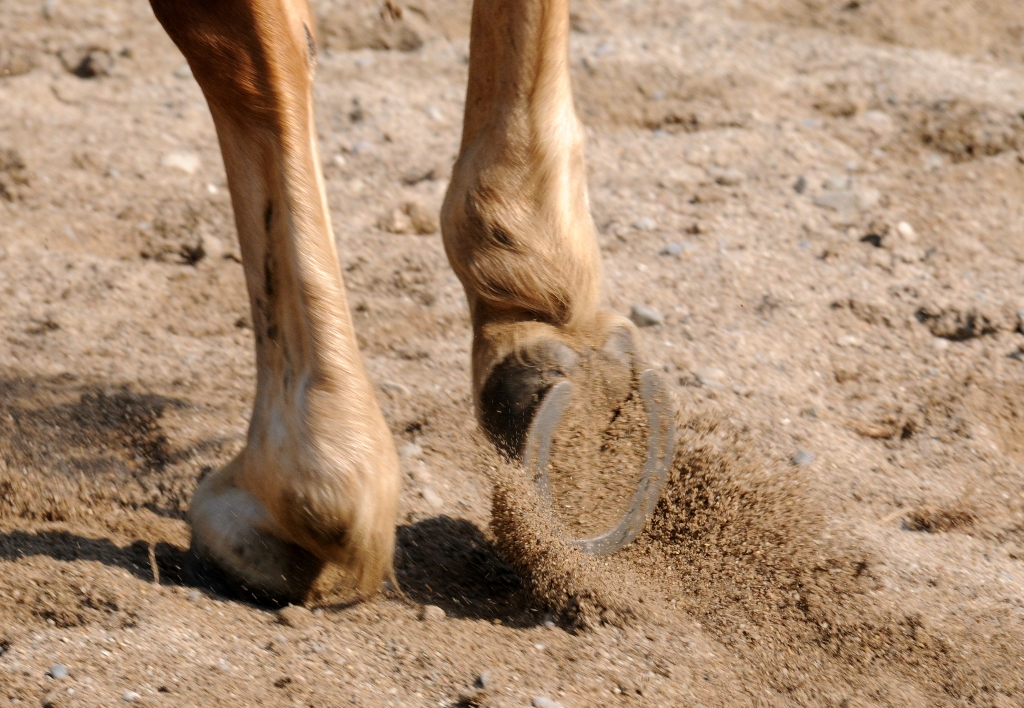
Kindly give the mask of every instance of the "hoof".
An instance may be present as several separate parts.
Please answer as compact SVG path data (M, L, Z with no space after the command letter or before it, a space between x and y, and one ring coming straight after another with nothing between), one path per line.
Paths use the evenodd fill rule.
M604 504L605 512L592 519L596 526L579 528L575 533L585 536L571 542L583 551L600 556L616 552L633 541L641 532L658 502L670 472L674 450L675 416L668 389L654 370L639 370L635 328L620 320L611 322L600 345L578 353L553 337L541 340L510 355L494 367L480 392L481 420L484 429L499 450L511 458L520 459L533 476L541 496L554 514L553 496L558 496L559 509L571 508L584 517L588 506ZM629 399L644 406L638 422L647 432L625 433L632 440L632 463L623 462L616 449L609 453L613 466L599 476L590 476L587 449L555 442L560 423L568 431L597 432L610 426ZM561 463L571 461L568 466L584 470L592 488L574 486L576 499L552 491L579 482ZM616 504L609 503L606 493L621 500ZM621 470L621 465L637 466ZM552 467L556 483L552 485Z
M240 489L224 485L216 473L201 484L195 495L190 515L192 533L189 551L186 558L186 569L193 582L224 596L264 606L276 607L304 602L324 566L324 562L306 550L271 533L275 526L264 508L253 496Z
M290 604L302 604L308 596L323 564L320 560L297 546L291 549L296 556L307 556L287 572L293 573L289 580L282 576L280 583L260 585L244 578L221 565L209 555L192 544L185 558L185 568L189 581L196 586L204 588L224 597L271 609L278 609Z
M557 383L566 379L578 362L580 356L564 343L547 339L525 350L515 351L494 367L480 392L481 423L484 430L498 449L509 458L519 458L525 437L539 405L548 391Z

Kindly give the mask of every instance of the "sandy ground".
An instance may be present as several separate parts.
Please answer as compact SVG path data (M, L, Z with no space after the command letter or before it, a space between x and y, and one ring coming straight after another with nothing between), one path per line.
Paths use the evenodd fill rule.
M220 157L205 104L181 57L140 0L3 0L0 17L0 703L55 706L166 705L450 706L605 705L1024 706L1024 164L1024 7L1014 2L772 0L578 1L573 9L572 61L578 108L587 125L591 197L605 259L608 306L626 314L637 304L659 312L662 323L641 330L649 359L669 380L682 412L677 474L651 528L630 551L597 568L646 611L581 628L545 607L494 546L489 467L475 462L465 299L431 227L457 148L467 62L467 3L402 3L400 19L369 4L322 1L318 114L328 196L362 351L402 453L405 472L396 592L357 605L326 601L282 616L191 588L179 569L188 537L183 515L199 475L228 460L241 446L254 386L250 321Z

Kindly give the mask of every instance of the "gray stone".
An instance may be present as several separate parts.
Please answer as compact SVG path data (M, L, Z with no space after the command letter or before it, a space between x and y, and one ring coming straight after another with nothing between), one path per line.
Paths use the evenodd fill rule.
M431 622L437 622L442 621L446 618L446 614L443 609L435 605L425 605L420 611L419 616L421 620Z
M670 243L663 247L659 253L660 255L677 256L685 252L697 250L698 246L690 242L684 242L678 242Z
M797 466L804 466L809 465L814 461L815 457L811 452L802 449L795 452L791 459L792 463Z
M122 701L127 702L134 702L140 699L142 697L138 692L130 690L126 690L122 695Z
M534 708L565 708L562 704L552 699L542 696L537 696L532 699L531 704Z
M390 395L408 396L410 392L408 388L401 384L390 380L383 380L378 385L381 391Z
M481 689L488 689L493 688L493 680L489 672L485 671L479 674L474 683L474 687Z
M664 323L664 318L662 314L650 308L639 305L633 305L630 314L630 318L637 327L645 327L658 326Z
M372 143L364 140L365 141L359 141L351 146L351 153L356 155L364 153L370 152L374 147Z
M66 667L61 664L54 664L49 670L47 675L54 679L61 680L69 678L69 673Z
M803 194L807 187L807 181L804 176L800 176L795 182L793 186L794 191L798 194Z
M847 190L825 192L814 198L813 203L819 207L840 212L849 212L857 210L860 202L855 192Z
M822 208L844 213L849 213L872 208L877 205L881 198L881 194L878 189L869 188L858 190L844 190L826 191L814 198L812 203Z
M199 590L192 590L187 594L187 599L192 602L196 602L200 601L203 595Z
M851 187L852 181L848 175L834 175L825 180L824 186L827 191L837 191L846 190Z
M1018 320L1017 331L1024 335L1024 309L1022 309L1017 311L1017 316Z

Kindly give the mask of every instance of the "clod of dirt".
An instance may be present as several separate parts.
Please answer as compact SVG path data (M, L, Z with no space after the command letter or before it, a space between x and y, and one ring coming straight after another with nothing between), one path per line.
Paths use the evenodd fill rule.
M939 507L926 505L913 510L905 519L905 525L909 530L931 533L946 532L969 526L976 520L976 514L970 509L956 506L950 507Z
M108 75L113 67L113 58L110 52L105 49L96 47L91 47L83 49L64 49L59 52L59 57L66 70L78 77L84 79L89 79Z
M319 4L319 16L316 23L324 45L330 50L341 51L366 48L380 50L416 51L426 42L441 37L451 38L468 36L469 5L448 0L430 0L407 4L391 0L381 3L361 3L350 0L339 0L335 2Z
M380 219L379 225L382 230L397 234L411 234L428 235L436 233L439 229L439 224L437 215L419 202L411 201L406 202L392 210Z
M23 198L25 188L29 183L26 165L20 154L14 149L0 149L0 199L12 202Z
M926 325L934 336L954 341L961 341L994 334L1004 329L1012 329L1012 326L1007 327L1002 318L992 313L983 313L972 307L960 308L953 306L940 307L942 306L929 305L919 309L916 314L918 321Z
M639 327L648 327L661 325L664 321L664 316L660 313L653 309L642 305L633 305L630 314L630 319Z

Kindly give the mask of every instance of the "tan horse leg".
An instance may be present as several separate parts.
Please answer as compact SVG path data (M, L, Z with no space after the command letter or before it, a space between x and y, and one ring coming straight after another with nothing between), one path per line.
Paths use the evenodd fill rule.
M575 367L582 352L597 349L628 374L633 364L634 327L625 319L599 310L601 279L600 258L588 201L583 153L584 134L573 105L568 62L569 0L474 0L471 35L469 79L461 150L441 215L446 252L467 293L474 327L473 370L474 395L480 421L497 445L510 455L518 455L530 420L546 390Z
M359 356L334 245L316 144L311 89L316 52L313 23L305 0L151 0L156 15L186 57L207 99L217 130L230 189L253 316L257 356L257 392L245 449L227 467L208 476L197 489L190 511L193 559L198 570L263 601L300 601L326 561L348 568L359 591L372 592L391 571L399 484L397 455Z

